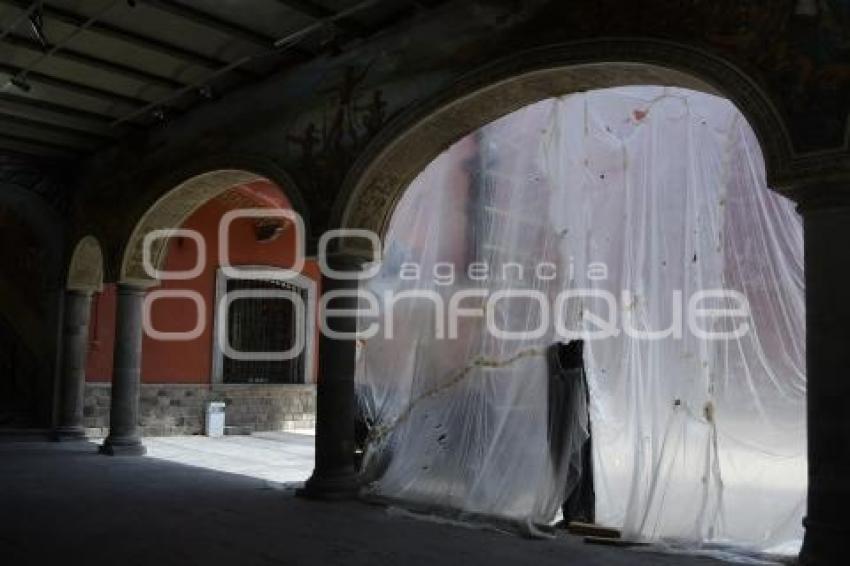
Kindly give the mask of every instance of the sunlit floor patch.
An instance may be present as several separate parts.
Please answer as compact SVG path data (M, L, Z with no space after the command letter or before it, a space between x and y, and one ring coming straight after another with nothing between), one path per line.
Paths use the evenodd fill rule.
M252 477L278 483L304 482L309 476L314 467L314 437L310 435L282 432L266 432L245 436L227 436L219 438L201 436L148 437L144 439L148 457L181 464Z

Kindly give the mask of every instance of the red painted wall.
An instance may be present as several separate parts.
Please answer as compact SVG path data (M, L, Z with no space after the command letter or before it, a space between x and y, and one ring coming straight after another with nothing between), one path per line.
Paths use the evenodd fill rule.
M105 284L102 292L93 297L89 331L90 337L86 375L87 381L100 382L111 380L112 371L116 302L115 284Z
M179 281L165 281L161 286L151 289L194 290L203 296L207 323L198 339L181 342L164 342L145 336L143 343L142 381L146 383L209 383L211 378L214 328L213 312L217 271L220 266L218 232L219 222L228 211L241 208L262 207L290 208L280 190L266 182L258 182L236 188L208 202L191 215L182 227L200 232L206 243L206 260L203 272L195 279ZM290 224L274 241L257 243L253 219L240 219L231 224L229 235L229 257L231 265L261 265L290 268L295 256L295 228ZM96 297L92 307L91 340L87 371L87 381L107 381L111 380L115 317L115 285L107 285L102 293ZM152 306L151 316L153 328L166 332L189 331L197 324L196 306L190 299L158 299ZM173 238L169 243L165 271L189 271L196 265L198 250L195 242L188 238ZM307 261L302 274L319 283L319 270L316 261ZM316 336L313 343L319 345Z

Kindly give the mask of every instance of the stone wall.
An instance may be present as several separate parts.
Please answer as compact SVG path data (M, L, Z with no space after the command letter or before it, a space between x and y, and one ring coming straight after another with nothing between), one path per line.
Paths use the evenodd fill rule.
M206 401L224 401L226 405L226 431L231 434L245 434L255 431L288 431L314 428L315 424L316 390L315 385L214 385L150 384L142 384L140 394L139 418L143 436L161 436L203 434L204 430L204 410ZM108 434L111 385L102 383L86 383L84 409L84 424L90 436L100 437Z

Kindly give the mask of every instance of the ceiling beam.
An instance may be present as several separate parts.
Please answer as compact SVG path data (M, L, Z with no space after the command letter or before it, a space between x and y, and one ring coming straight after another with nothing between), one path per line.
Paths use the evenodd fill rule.
M227 36L236 38L268 50L273 46L275 39L256 31L232 22L225 20L206 12L169 0L142 0L145 4L164 12L207 28L221 33Z
M8 136L17 136L41 143L49 144L78 151L87 152L93 151L104 144L104 140L98 139L85 138L77 133L58 130L54 127L37 124L19 118L0 115L0 138Z
M44 121L57 123L87 131L100 132L110 136L113 131L117 136L118 132L108 125L114 118L111 114L86 111L73 107L19 95L9 92L0 92L0 105L6 112L25 116Z
M184 85L184 82L179 81L132 67L90 55L63 47L60 51L50 55L50 60L66 61L90 67L105 72L122 76L142 83L169 89L178 88ZM40 43L25 38L9 35L3 41L19 49L38 54L43 53Z
M148 104L147 100L110 91L75 81L71 81L32 71L28 71L25 75L26 82L34 85L38 84L101 100L108 103L121 103L133 107L139 107ZM12 78L19 76L26 69L10 65L0 63L0 73L8 74Z
M215 70L229 63L224 61L162 41L104 22L97 22L87 26L87 32L91 32L144 49L157 52L168 57L179 60L210 70ZM60 22L75 27L81 27L87 24L87 18L66 10L45 4L42 11L44 19ZM28 10L31 4L26 0L0 0L0 4L12 6L22 10ZM255 74L243 69L243 73L251 75Z
M276 0L289 9L318 20L329 19L337 15L336 11L326 7L311 0ZM340 18L332 24L344 30L357 36L367 35L367 28L351 18Z
M8 112L0 101L0 123L13 123L21 126L34 128L59 134L87 139L93 142L102 142L114 138L108 135L85 131L59 124L43 121L26 116L22 116L13 112Z
M82 153L78 150L60 145L33 139L25 136L3 133L0 137L0 147L5 147L33 155L46 155L70 157L78 156Z
M159 99L129 113L113 122L114 125L119 125L127 121L136 119L148 112L173 102L195 89L199 89L209 85L213 80L247 64L261 57L257 55L247 55L214 72L209 76L193 85L189 85L173 92L169 95ZM339 12L327 19L316 21L275 41L274 47L276 51L271 51L267 53L290 51L299 41L308 36L323 26L345 18L356 12L376 4L381 0L363 0L357 4Z
M12 156L21 159L25 159L34 163L39 163L44 161L55 162L62 162L76 160L78 156L66 152L46 150L43 148L32 144L20 143L0 138L0 155L7 156Z

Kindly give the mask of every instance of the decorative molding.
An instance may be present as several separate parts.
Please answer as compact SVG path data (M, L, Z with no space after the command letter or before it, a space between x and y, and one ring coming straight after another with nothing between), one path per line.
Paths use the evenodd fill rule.
M90 235L84 237L77 243L69 263L67 285L68 290L84 292L98 292L102 290L103 284L104 268L103 256L100 244L97 239Z
M217 174L239 172L245 180L266 180L272 183L284 194L290 205L302 217L308 235L311 227L310 210L299 186L285 168L269 156L243 152L230 152L205 156L180 163L162 173L157 173L160 169L135 176L120 188L131 198L126 199L129 205L119 217L111 206L117 197L104 199L107 187L96 187L77 207L83 212L79 224L94 227L93 233L103 234L106 281L115 281L128 276L128 268L133 264L131 278L140 276L142 280L149 280L141 268L141 254L132 261L128 260L129 250L136 248L136 252L140 252L138 239L141 222L150 221L152 213L157 216L163 211L162 205L176 202L177 191L188 186L205 183L209 198L195 203L197 207L233 186L226 186L222 176L216 179ZM179 224L157 226L167 228L179 227L192 211L185 215L174 213L169 221ZM203 198L205 191L200 191L196 198Z
M156 230L179 228L196 210L215 197L232 187L256 181L263 180L261 176L246 171L234 170L219 170L201 174L186 180L163 195L148 209L136 225L125 250L120 273L120 280L154 282L151 276L145 271L143 263L144 241L146 235ZM161 238L151 242L151 260L154 267L160 271L164 265L167 252L167 239Z
M365 228L383 235L395 205L407 186L424 167L451 144L484 125L524 106L543 99L571 93L616 86L644 84L678 86L728 97L749 120L762 145L771 186L784 187L791 173L794 154L789 134L774 102L755 81L731 62L709 51L668 41L637 39L600 39L547 46L517 53L462 76L438 96L410 107L399 115L375 137L349 172L335 206L333 225L348 228ZM358 249L364 242L359 240L346 251L361 255L369 252Z

